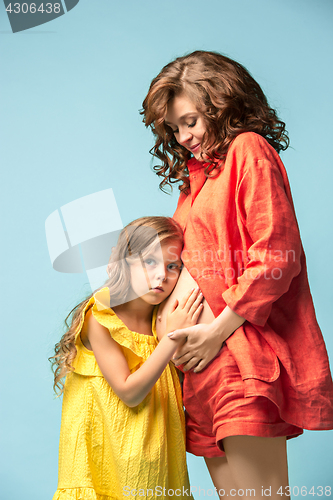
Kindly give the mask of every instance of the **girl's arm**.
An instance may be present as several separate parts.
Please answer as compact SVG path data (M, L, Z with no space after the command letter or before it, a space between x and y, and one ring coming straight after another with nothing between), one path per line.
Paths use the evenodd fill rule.
M135 372L131 374L128 365L121 348L117 342L112 338L108 329L99 324L95 318L91 314L88 321L88 337L98 365L105 379L120 399L129 407L134 407L141 403L155 384L176 350L180 342L171 339L165 336L145 363Z
M153 387L159 378L175 352L181 341L177 341L165 336L163 338L149 357L139 369L133 373L130 372L127 362L120 346L111 336L109 330L98 323L91 313L88 313L88 337L98 365L105 379L120 399L129 407L134 407L141 403ZM173 324L176 319L177 313L177 308L179 313L180 327L196 323L201 311L200 303L203 297L197 298L197 293L193 292L188 296L185 304L175 304L172 311L173 319Z

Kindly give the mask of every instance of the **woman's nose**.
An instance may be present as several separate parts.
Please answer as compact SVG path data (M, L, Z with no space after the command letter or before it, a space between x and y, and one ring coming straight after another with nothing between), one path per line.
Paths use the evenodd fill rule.
M183 145L184 144L191 140L192 136L191 132L186 128L187 129L180 129L179 132L178 142Z

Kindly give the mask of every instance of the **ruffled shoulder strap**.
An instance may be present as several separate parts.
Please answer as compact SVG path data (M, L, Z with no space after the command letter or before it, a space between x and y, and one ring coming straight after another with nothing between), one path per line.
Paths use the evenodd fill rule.
M82 329L86 313L91 307L94 318L103 326L108 329L112 337L122 348L130 369L132 370L149 356L158 343L156 335L155 322L156 322L157 308L154 311L152 325L153 336L149 336L130 331L122 321L110 307L110 296L109 289L106 287L97 292L90 298L82 312L81 320L76 334L75 341L77 354L73 362L73 366L78 374L90 376L103 376L98 365L93 352L86 348L81 341L80 333Z
M119 344L129 350L134 354L142 359L146 359L147 355L147 345L157 346L156 335L149 336L130 331L122 321L109 306L110 302L110 298L109 289L106 287L95 293L94 298L94 304L92 308L92 313L95 319L103 326L108 329L113 339ZM154 334L155 329L156 311L154 311L152 329Z
M95 301L94 297L92 296L87 303L82 311L79 325L78 326L75 337L75 346L77 352L72 364L76 374L88 376L97 376L104 377L98 365L95 357L93 352L85 347L82 342L80 335L83 325L87 311L94 305Z

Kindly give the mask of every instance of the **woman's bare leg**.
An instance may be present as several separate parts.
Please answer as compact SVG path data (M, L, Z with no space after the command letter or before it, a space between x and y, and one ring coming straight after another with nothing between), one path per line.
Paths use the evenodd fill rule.
M216 488L220 498L224 499L227 495L230 496L230 491L237 491L238 488L236 483L232 476L229 465L227 461L226 457L207 458L205 456L205 461L214 485ZM238 496L233 497L237 500Z
M227 458L206 459L206 463L215 486L219 490L225 490L225 494L236 499L240 498L247 500L251 497L273 500L288 500L289 496L287 458L285 437L269 438L246 436L231 436L224 439L223 443Z

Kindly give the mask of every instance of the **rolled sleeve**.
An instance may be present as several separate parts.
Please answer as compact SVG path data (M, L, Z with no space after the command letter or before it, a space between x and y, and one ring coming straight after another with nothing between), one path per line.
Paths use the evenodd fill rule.
M269 317L273 303L289 290L292 279L300 273L301 267L300 260L302 248L299 231L291 199L289 199L279 165L271 158L253 159L250 154L245 160L245 166L236 191L236 207L241 233L247 249L244 258L244 268L242 273L237 279L237 283L226 290L222 295L223 299L232 310L252 323L263 326Z

